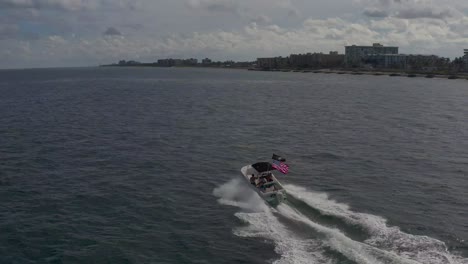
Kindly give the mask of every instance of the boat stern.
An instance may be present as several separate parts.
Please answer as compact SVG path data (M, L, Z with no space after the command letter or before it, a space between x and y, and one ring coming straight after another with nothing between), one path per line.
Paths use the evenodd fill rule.
M265 196L264 197L264 198L267 202L269 204L274 207L275 207L284 202L287 200L287 196L285 191L282 190L274 193L270 193Z

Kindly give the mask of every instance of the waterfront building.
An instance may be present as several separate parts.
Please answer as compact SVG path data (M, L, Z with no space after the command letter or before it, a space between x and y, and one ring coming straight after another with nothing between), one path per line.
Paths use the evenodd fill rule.
M202 60L202 65L206 65L204 66L212 64L212 60L208 58L206 58Z
M366 56L362 59L363 63L372 67L372 68L383 69L406 69L407 67L407 55L399 54L370 54Z
M260 58L257 59L256 64L257 67L263 69L276 69L299 68L330 68L339 67L343 66L344 60L344 55L334 51L328 54L318 53L296 54L292 54L288 57L282 57Z
M409 54L411 55L401 54L371 54L373 55L368 55L363 58L363 63L373 68L382 69L397 69L417 71L435 71L440 70L447 69L449 64L449 59L436 56L437 55L417 55Z
M198 64L198 60L193 58L188 59L182 60L182 65L187 66L196 66Z
M257 67L263 69L274 69L289 68L290 66L290 62L289 57L274 57L270 58L258 58L257 61Z
M407 55L407 69L411 70L420 71L434 71L446 69L448 68L450 60L447 58L440 57L435 55L416 55L410 54L412 55Z
M468 49L464 49L464 54L463 58L464 64L464 70L467 71L468 71Z
M169 59L158 59L158 66L167 67L177 66L175 65L178 64L180 60L176 60L171 58Z
M290 54L290 63L292 67L299 68L327 68L342 67L344 60L344 55L338 53L338 52L333 51L328 54L318 53L296 54Z
M174 59L171 58L167 59L158 59L158 63L157 61L158 66L166 67L181 66L183 65L190 66L196 65L198 61L197 59L188 59L184 60L180 59Z
M345 63L347 67L360 67L364 66L363 61L367 56L372 55L398 54L398 47L384 46L378 43L375 43L371 46L358 46L354 45L345 47Z
M131 60L127 61L123 60L120 60L117 65L122 66L131 66L140 65L141 63L137 61Z

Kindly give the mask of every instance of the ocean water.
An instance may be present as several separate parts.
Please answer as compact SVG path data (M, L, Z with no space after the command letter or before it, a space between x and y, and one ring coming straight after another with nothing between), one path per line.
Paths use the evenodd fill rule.
M361 76L301 73L253 72L238 70L167 68L79 68L75 69L0 70L0 263L273 263L395 263L428 264L443 263L468 264L468 84L467 80L453 80L376 76ZM286 156L291 174L278 176L289 193L289 201L275 208L268 207L240 177L240 167L258 161L267 161L273 153Z

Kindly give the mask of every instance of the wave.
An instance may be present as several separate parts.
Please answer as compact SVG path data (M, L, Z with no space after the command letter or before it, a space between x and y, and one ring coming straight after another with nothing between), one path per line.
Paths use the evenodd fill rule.
M355 212L351 210L348 205L340 203L330 199L327 194L310 191L302 187L291 185L286 185L285 187L289 195L304 202L312 208L321 212L321 214L336 217L344 221L351 226L358 226L367 232L370 237L364 241L364 243L375 247L424 264L438 264L442 263L459 264L467 264L468 260L450 253L447 249L445 243L436 239L426 236L420 236L408 234L403 232L397 227L388 227L387 220L381 217L369 214Z
M285 186L290 196L309 206L311 211L317 211L320 215L330 217L324 219L317 219L303 211L307 209L291 203L285 203L280 205L275 209L266 205L263 200L240 179L235 179L215 189L213 193L221 204L237 207L242 210L234 215L248 225L235 228L233 233L242 237L259 237L274 241L276 253L280 254L280 259L273 261L277 264L296 263L359 263L372 264L385 263L394 264L398 263L407 264L438 264L442 263L455 264L468 264L468 260L454 255L448 252L444 242L425 236L417 236L404 233L397 227L388 227L384 218L368 214L353 212L348 205L333 201L324 193L313 192L301 187L290 185ZM356 227L364 233L361 240L349 235L346 231L346 226ZM331 218L341 220L327 222Z
M350 260L357 263L370 264L386 263L391 264L418 264L418 262L403 258L393 253L384 251L366 244L350 239L338 229L328 227L320 225L312 221L286 204L278 206L279 211L284 215L311 227L320 233L324 235L324 240L325 245L347 257Z
M335 153L327 152L322 152L321 153L302 155L301 157L305 159L308 159L316 161L318 160L329 161L338 161L344 159L346 157Z
M235 213L236 217L249 225L238 227L234 229L234 234L241 237L258 237L265 238L274 242L275 246L275 252L280 255L280 259L274 261L275 264L302 264L319 263L330 264L334 263L324 255L320 241L313 239L305 239L301 238L290 231L274 216L275 210L266 205L264 201L252 190L247 187L240 179L234 179L214 189L213 193L218 199L218 203L240 208L243 211Z

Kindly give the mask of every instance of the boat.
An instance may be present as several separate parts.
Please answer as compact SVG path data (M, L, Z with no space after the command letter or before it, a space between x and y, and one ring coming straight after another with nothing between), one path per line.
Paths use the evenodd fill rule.
M259 162L254 164L245 166L241 168L241 172L244 178L253 189L257 192L259 196L267 202L271 206L275 207L284 202L287 198L286 190L284 188L272 172L272 171L277 170L274 165L268 162ZM288 166L283 163L283 166ZM283 173L285 172L280 170L281 172Z

